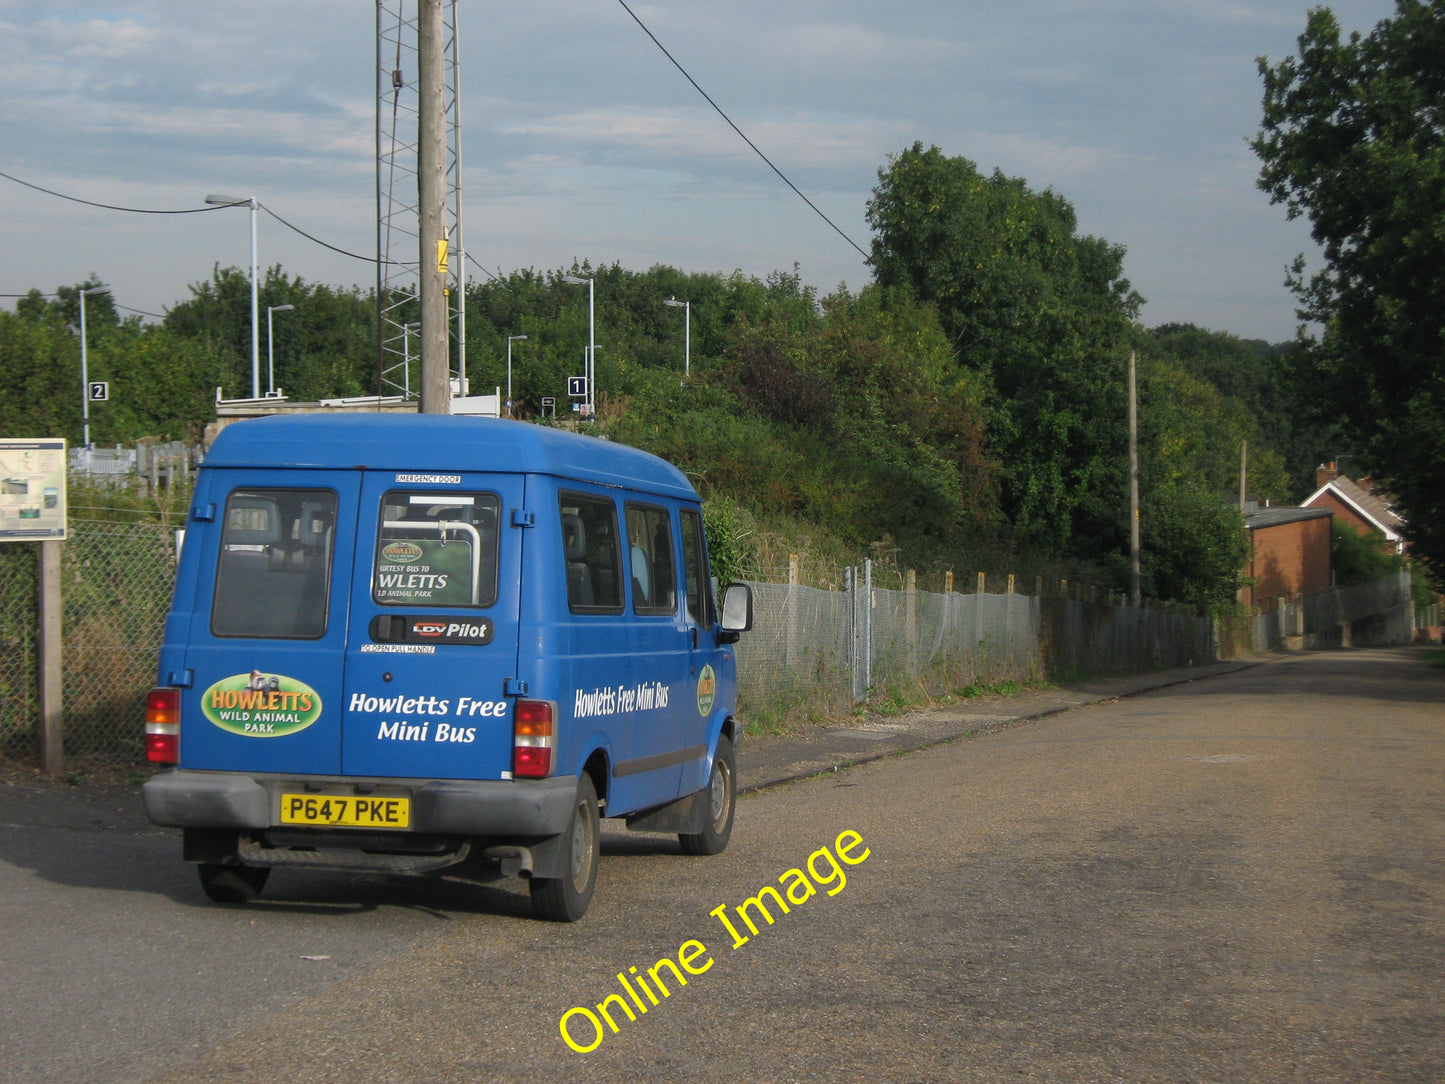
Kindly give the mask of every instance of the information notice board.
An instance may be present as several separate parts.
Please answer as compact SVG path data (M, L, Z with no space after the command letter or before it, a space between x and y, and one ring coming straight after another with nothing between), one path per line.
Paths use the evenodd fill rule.
M66 474L67 457L65 439L0 438L0 541L29 541L62 540L67 536Z

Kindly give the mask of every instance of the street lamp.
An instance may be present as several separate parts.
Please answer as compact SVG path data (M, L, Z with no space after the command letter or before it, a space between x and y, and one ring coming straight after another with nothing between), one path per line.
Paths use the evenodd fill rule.
M83 429L83 441L86 459L86 470L90 468L91 441L90 436L90 415L89 411L90 391L89 385L85 299L87 295L109 293L109 288L104 286L79 289L81 355L82 377Z
M685 311L685 380L690 374L690 301L678 301L674 296L663 301L664 305L670 307L683 307Z
M237 197L225 195L212 194L204 197L205 204L221 206L248 206L250 211L251 269L251 317L252 399L260 398L259 379L259 318L257 240L257 211L260 203L253 197Z
M275 395L274 372L274 340L272 318L272 314L277 311L291 311L295 307L292 303L275 306L267 306L268 347L268 396Z
M586 364L587 394L586 398L587 416L595 421L595 306L594 279L568 275L563 277L562 281L571 284L587 284L589 291L589 340L586 355Z
M511 418L511 412L513 399L512 390L512 342L527 340L528 335L507 336L507 416Z

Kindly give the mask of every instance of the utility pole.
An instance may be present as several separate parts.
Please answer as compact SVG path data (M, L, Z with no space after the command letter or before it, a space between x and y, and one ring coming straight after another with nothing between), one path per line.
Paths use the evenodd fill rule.
M421 389L420 412L427 414L450 414L447 284L449 255L446 228L446 138L444 26L442 0L420 0L418 14L419 115L418 120L419 268Z
M1241 448L1239 498L1239 509L1242 514L1245 512L1247 500L1247 441L1243 441Z
M1130 516L1130 593L1131 605L1137 608L1141 605L1140 535L1139 514L1138 422L1136 382L1136 352L1131 350L1128 365L1129 492Z

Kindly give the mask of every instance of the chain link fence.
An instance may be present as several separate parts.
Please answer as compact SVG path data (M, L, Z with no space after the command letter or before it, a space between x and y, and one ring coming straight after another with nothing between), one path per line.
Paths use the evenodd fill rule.
M39 546L26 543L0 544L0 755L20 759L32 758L37 750L37 721L40 715L38 682L39 648L38 592L39 570Z
M738 644L741 717L765 730L791 719L815 721L846 714L869 697L908 700L950 693L975 684L1187 666L1278 647L1288 636L1336 629L1377 630L1392 642L1408 642L1413 631L1408 574L1302 601L1268 614L1221 622L1166 606L1133 607L1084 598L1043 597L1006 591L936 592L877 587L867 563L841 576L842 590L781 583L753 583L756 625ZM175 531L152 523L78 522L62 549L64 745L67 758L142 764L144 701L152 685L175 573ZM38 755L38 545L0 545L0 757L30 762Z
M154 684L159 648L175 575L175 530L150 523L72 522L69 539L62 545L63 656L64 748L66 757L118 762L143 761L143 722L146 693ZM38 545L17 544L0 547L0 697L0 755L15 759L32 759L38 751Z
M1283 597L1274 608L1263 612L1223 619L1219 623L1218 637L1223 657L1288 648L1325 649L1335 647L1385 646L1411 643L1416 629L1438 624L1438 606L1417 607L1414 598L1412 572L1405 570L1373 581L1337 588L1308 597Z
M1006 593L899 590L875 587L867 564L848 573L843 590L826 590L795 584L753 583L755 625L738 644L740 714L766 728L802 708L814 716L838 715L872 696L897 694L899 699L952 693L971 685L1039 679L1049 675L1139 671L1207 663L1217 658L1212 620L1177 608L1120 606L1105 602Z
M1411 642L1417 622L1410 571L1403 572L1369 582L1335 589L1329 592L1300 600L1299 610L1306 647L1352 646L1378 646Z

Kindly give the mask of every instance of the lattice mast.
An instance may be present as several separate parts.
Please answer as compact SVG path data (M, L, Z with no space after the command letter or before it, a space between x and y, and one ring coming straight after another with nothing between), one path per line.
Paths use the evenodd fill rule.
M377 394L417 400L422 394L422 274L443 265L445 325L441 340L452 388L465 395L465 257L461 221L461 139L458 90L460 74L457 31L457 0L440 1L440 70L445 132L444 207L440 208L444 249L431 238L422 245L422 204L420 194L422 147L421 54L424 6L429 0L376 0L376 159L378 332L377 351Z

